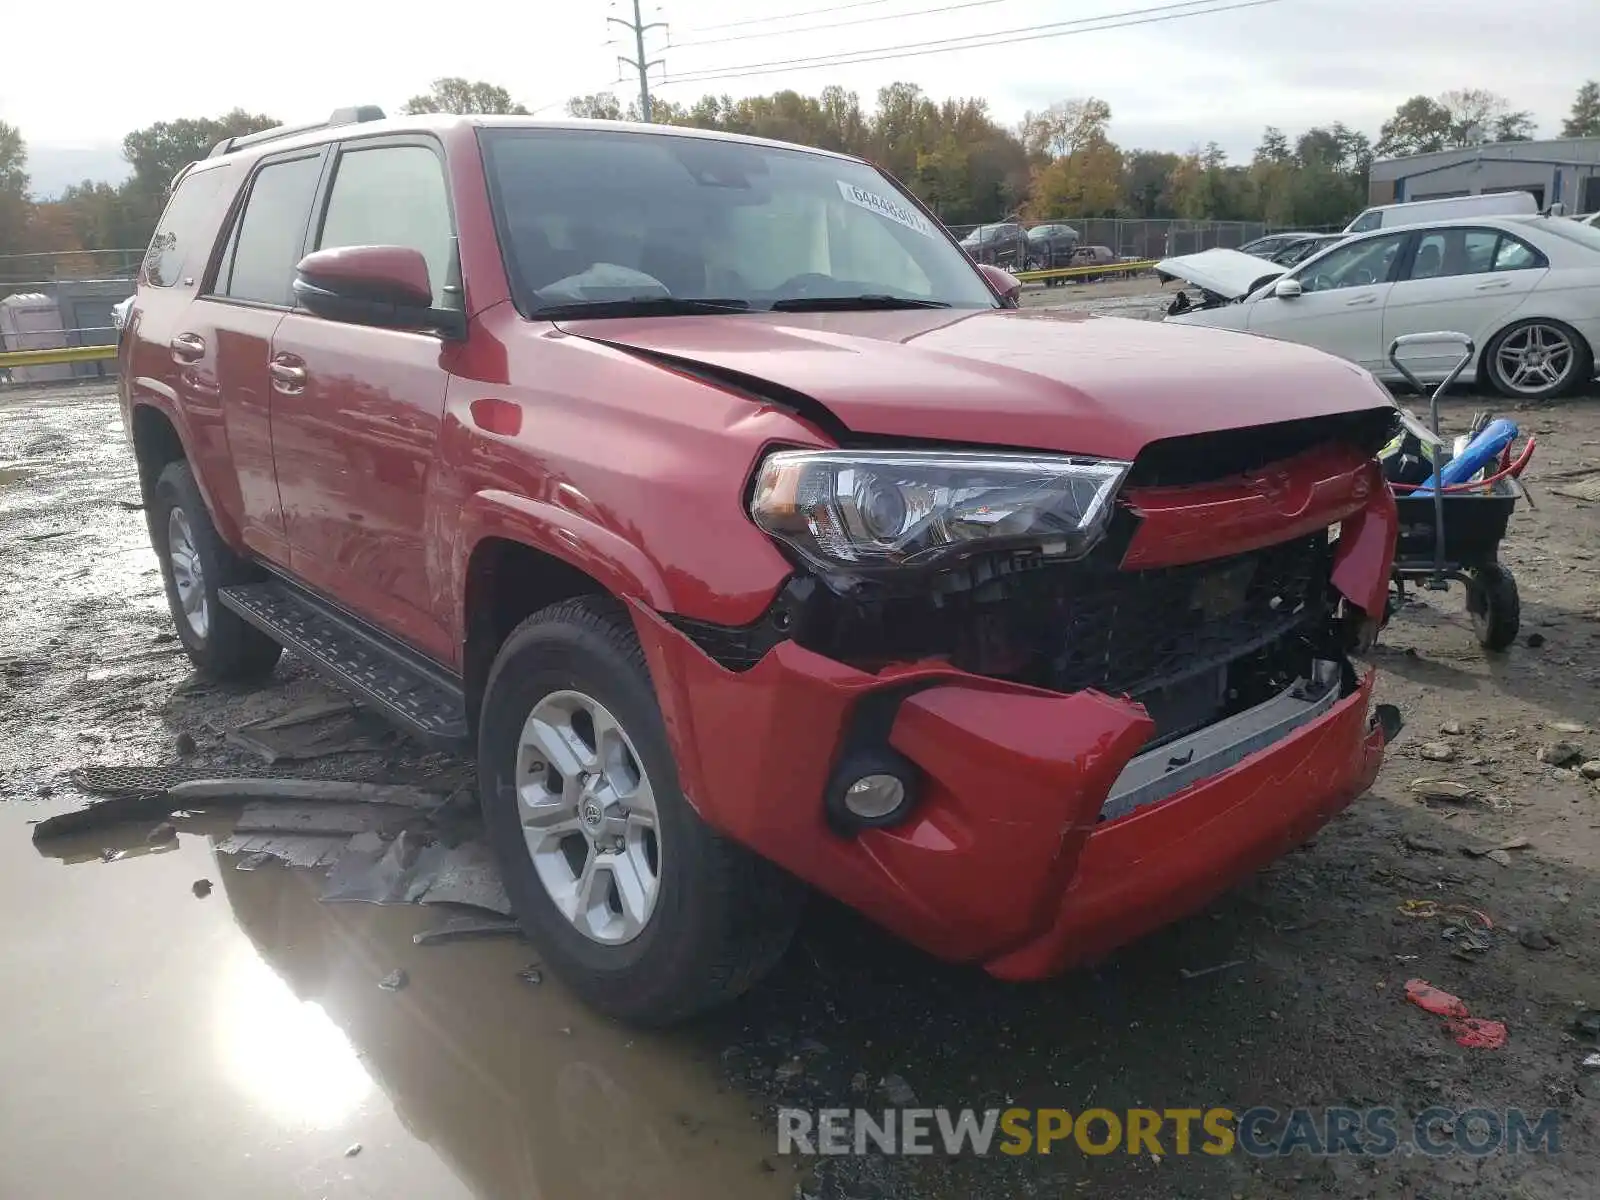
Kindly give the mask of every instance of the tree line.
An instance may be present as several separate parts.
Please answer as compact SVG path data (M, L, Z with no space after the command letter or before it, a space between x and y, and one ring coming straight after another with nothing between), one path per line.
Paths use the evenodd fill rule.
M1407 99L1382 126L1376 141L1338 121L1292 134L1268 125L1249 162L1232 162L1215 142L1180 152L1120 147L1110 138L1111 107L1098 98L1064 100L1009 126L995 119L982 98L936 100L910 82L880 88L870 109L858 94L833 85L812 96L789 90L751 97L706 96L690 105L654 100L652 121L786 140L870 158L900 179L951 226L1015 218L1030 220L1101 217L1249 220L1280 226L1337 226L1366 204L1368 168L1374 158L1531 138L1536 131L1531 115L1490 90L1468 89ZM223 139L278 125L271 115L234 110L219 117L166 120L127 134L122 146L132 174L120 185L86 179L52 200L30 200L25 145L18 130L0 121L0 255L141 247L149 240L174 174ZM405 103L403 112L527 113L503 87L447 77ZM1581 85L1560 131L1563 137L1600 136L1600 81ZM637 102L625 106L610 92L572 98L566 106L572 116L637 121ZM65 258L52 265L57 272L71 272ZM17 272L0 265L0 281Z

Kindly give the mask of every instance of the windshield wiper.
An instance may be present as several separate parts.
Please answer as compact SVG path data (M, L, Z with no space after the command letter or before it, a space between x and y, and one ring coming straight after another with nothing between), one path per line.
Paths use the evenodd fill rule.
M771 305L771 309L778 312L891 310L896 309L944 309L952 306L947 302L894 296L886 294L861 294L840 296L798 297L776 300Z
M662 316L746 312L751 309L748 301L732 298L691 298L653 295L621 299L564 302L542 306L531 311L531 317L550 319L597 317Z

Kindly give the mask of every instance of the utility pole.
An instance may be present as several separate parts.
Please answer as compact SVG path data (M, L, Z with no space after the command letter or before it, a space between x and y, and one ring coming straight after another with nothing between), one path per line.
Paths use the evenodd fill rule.
M631 22L616 17L607 17L607 22L618 24L633 32L636 51L636 58L618 56L618 62L636 69L639 77L640 110L643 121L648 122L652 120L652 108L649 90L648 75L650 67L663 65L663 60L646 60L644 38L646 31L655 28L665 28L665 22L643 23L640 0L632 0L633 18Z

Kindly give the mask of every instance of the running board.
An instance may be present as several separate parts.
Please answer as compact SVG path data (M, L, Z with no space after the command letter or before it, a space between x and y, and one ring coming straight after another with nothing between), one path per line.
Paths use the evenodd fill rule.
M1339 698L1339 667L1331 661L1313 663L1313 680L1302 679L1263 703L1130 759L1116 780L1099 816L1102 821L1117 818L1163 799L1198 780L1214 776L1331 710Z
M222 588L217 595L224 606L312 664L317 670L432 748L462 751L469 737L461 686L442 669L386 635L280 578L268 581Z

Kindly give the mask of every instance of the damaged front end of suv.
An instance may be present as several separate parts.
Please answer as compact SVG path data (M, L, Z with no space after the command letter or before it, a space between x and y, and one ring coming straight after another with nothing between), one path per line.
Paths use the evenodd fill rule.
M1349 657L1370 643L1383 617L1395 530L1394 503L1371 456L1394 430L1396 410L1380 407L1152 442L1130 460L902 445L770 450L759 463L747 500L750 517L786 551L794 573L759 621L733 628L670 615L646 645L677 719L686 789L713 824L929 951L1010 978L1036 978L1097 955L1192 909L1305 838L1372 782L1386 737L1368 716L1371 682Z

